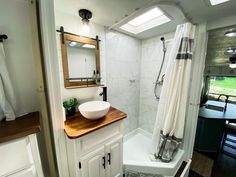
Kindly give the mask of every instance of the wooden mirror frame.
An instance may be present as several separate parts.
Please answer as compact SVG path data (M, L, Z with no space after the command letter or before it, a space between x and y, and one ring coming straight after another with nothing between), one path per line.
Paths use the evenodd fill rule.
M77 88L90 87L94 87L98 86L95 81L88 80L84 79L86 81L81 80L81 81L70 82L69 77L69 69L68 58L67 45L66 40L73 41L87 44L94 45L95 47L95 51L96 67L96 71L98 71L100 75L100 58L99 45L99 41L98 36L94 39L86 37L79 36L74 34L66 33L62 32L61 39L61 46L62 60L63 70L64 80L64 84L65 88L70 89Z

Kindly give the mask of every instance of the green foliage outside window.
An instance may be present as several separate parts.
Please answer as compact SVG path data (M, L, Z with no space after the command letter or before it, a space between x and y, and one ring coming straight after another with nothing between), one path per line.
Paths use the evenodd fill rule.
M220 94L236 96L236 77L211 77L210 79L210 83L209 92L211 93Z

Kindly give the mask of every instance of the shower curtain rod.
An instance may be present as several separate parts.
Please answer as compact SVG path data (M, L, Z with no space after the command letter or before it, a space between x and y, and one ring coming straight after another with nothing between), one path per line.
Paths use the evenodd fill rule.
M0 42L4 42L2 41L5 40L9 37L5 34L1 34L3 35L0 35Z

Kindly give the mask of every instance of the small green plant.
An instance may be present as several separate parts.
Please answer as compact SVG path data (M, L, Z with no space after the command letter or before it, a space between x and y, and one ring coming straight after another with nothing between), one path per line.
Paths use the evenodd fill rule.
M68 100L63 102L63 107L65 108L66 112L66 114L74 114L76 109L75 110L76 107L79 103L77 99L76 98L72 98Z

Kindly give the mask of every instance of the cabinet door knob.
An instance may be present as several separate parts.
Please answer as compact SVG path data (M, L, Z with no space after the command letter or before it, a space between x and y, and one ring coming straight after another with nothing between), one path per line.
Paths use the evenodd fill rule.
M105 155L103 158L103 164L102 164L105 170L106 166L105 161L106 163Z
M108 153L108 164L111 165L111 153Z

